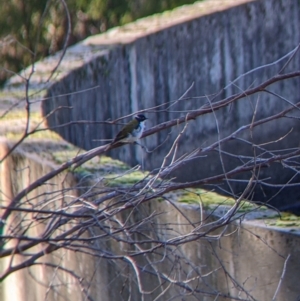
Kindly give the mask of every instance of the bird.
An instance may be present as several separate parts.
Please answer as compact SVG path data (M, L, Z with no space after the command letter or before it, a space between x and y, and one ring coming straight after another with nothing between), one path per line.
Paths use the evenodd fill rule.
M143 132L145 129L145 121L149 118L147 118L142 114L138 114L120 130L112 142L108 145L107 149L111 147L113 145L117 143L137 143L137 140L141 137Z

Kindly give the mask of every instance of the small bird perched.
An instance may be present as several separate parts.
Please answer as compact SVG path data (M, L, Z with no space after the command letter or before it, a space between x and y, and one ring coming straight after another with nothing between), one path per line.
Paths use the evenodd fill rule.
M137 140L141 137L143 132L145 128L145 120L147 119L143 114L139 114L135 116L133 120L132 120L123 127L116 136L113 141L109 144L108 148L117 143L136 143Z

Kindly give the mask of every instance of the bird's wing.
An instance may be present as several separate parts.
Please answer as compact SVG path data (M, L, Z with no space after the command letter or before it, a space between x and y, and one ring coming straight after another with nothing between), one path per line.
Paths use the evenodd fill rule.
M122 128L116 136L113 142L115 142L119 141L128 137L128 133L131 133L134 129L138 128L139 124L136 120L132 120L126 125ZM137 122L137 126L136 124Z
M113 141L114 142L120 141L121 140L127 138L128 135L127 134L125 130L124 129L120 129L122 130L118 133Z

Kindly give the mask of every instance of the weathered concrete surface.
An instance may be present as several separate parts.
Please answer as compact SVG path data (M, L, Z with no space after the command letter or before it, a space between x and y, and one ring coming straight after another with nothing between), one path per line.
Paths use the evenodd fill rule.
M143 256L134 258L136 264L141 265L140 280L144 291L151 293L144 295L144 301L153 301L169 283L159 285L157 277L145 271L155 272L155 268L176 280L194 279L186 283L193 291L189 292L174 286L165 291L162 299L185 300L202 300L209 301L216 300L216 291L246 300L272 300L284 269L285 258L290 254L276 300L296 300L300 293L298 282L298 277L300 270L299 255L300 245L299 228L283 228L267 226L268 219L254 220L250 213L244 221L231 224L219 239L221 229L212 233L210 238L196 239L179 247L160 248L150 253L148 258L153 263L152 268ZM111 260L68 250L62 250L41 258L38 262L57 264L79 275L80 282L61 270L52 269L43 264L15 272L1 283L0 299L17 301L28 300L84 300L85 296L80 284L88 284L90 297L94 300L128 300L129 296L134 300L141 300L141 294L138 289L136 278L131 264L126 265L121 261ZM0 172L1 199L8 201L19 191L57 166L59 157L63 161L77 153L71 147L64 143L49 144L40 142L24 144L22 150L18 150L6 161L9 166L1 165ZM130 225L139 221L143 221L137 229L142 235L132 233L131 240L144 240L146 235L164 241L177 237L179 239L189 236L194 228L189 222L197 224L202 220L198 205L185 205L178 203L181 213L167 201L158 201L154 200L118 215L118 222ZM101 169L101 158L97 158L97 162L89 162L90 172L93 176L89 185L85 186L86 174L76 175L76 179L69 173L60 175L39 188L20 203L19 208L26 208L59 210L70 205L78 194L77 183L80 182L82 196L103 174L94 171ZM29 226L33 228L26 234L36 238L43 232L45 225L35 220L33 214L25 213L13 215L4 231L7 235L17 225L22 226L22 230ZM94 241L94 252L101 254L131 254L135 247L112 238ZM103 234L103 225L90 228L89 233L95 235ZM25 252L23 257L14 256L13 265L27 258ZM0 271L6 269L10 260L2 260ZM3 152L9 150L9 145L2 142L0 150ZM227 207L220 207L216 214L223 215ZM146 219L154 213L158 214L147 224ZM155 245L142 243L141 246L146 249ZM40 246L27 250L29 254L38 250ZM13 171L8 173L6 167ZM217 300L228 300L226 297ZM74 218L72 224L78 221ZM234 286L230 277L234 280Z
M105 139L111 139L121 126L103 125L101 121L112 120L139 110L158 106L177 99L194 83L193 89L187 95L199 97L178 102L169 108L165 106L148 111L149 126L182 116L190 110L197 109L207 102L207 96L220 91L219 99L256 85L266 79L277 73L286 61L282 61L242 77L233 84L228 85L237 77L254 68L274 62L292 50L299 43L300 22L298 0L227 1L213 1L203 2L164 14L140 20L132 24L112 30L105 34L89 38L68 50L62 65L44 88L48 87L47 98L43 102L44 115L49 114L48 121L49 127L64 126L54 129L65 139L85 149L89 149L104 143ZM275 113L291 105L287 102L268 93L260 93L259 96L248 97L216 113L221 138L252 121L255 105L258 100L256 119ZM269 146L274 149L298 147L299 128L297 119L282 118L255 129L253 133L243 132L238 138L248 139L257 144L265 144L277 140L293 129L286 139ZM204 147L218 139L215 116L211 114L190 122L178 150L178 156L197 147ZM144 153L138 148L127 146L111 152L112 156L120 159L132 165L143 161L146 169L152 169L159 166L175 138L183 127L173 128L169 140L153 153L149 154ZM179 181L192 180L223 172L219 155L214 153L206 157L191 161L175 174ZM271 86L269 90L280 95L292 103L299 101L299 79L291 79ZM278 163L273 168L260 171L260 178L269 178L271 183L286 183L294 175ZM58 60L59 54L37 65L32 80L34 89L49 76L49 72ZM241 155L253 155L253 149L241 141L233 140L223 146L223 150ZM143 141L149 149L153 149L165 140L170 131L164 131L147 138ZM266 200L275 193L273 187L262 187L255 191L254 199ZM283 190L286 199L292 202L300 198L299 189ZM224 156L223 160L226 170L234 168L239 160ZM299 66L299 55L295 56L285 71L297 70ZM283 194L278 194L272 201L278 208L284 204ZM232 184L237 193L245 187L240 181ZM20 81L13 79L10 84L16 87ZM248 180L250 175L246 174L240 177ZM76 124L79 120L88 122ZM297 110L293 115L298 116ZM295 176L294 181L300 180Z
M35 218L38 216L34 212L19 211L17 208L21 210L57 210L71 201L77 195L74 187L75 181L73 176L69 173L63 173L31 192L19 203L14 206L14 210L10 217L5 224L4 231L0 235L17 236L25 232L27 237L34 237L39 238L39 234L43 233L46 227L44 223ZM52 170L55 165L53 159L50 155L47 159L40 154L47 152L63 150L67 144L63 142L54 144L53 141L33 142L25 144L0 164L0 203L4 208L9 205L14 196L23 189L27 187L33 182ZM76 263L78 259L76 253L63 251L62 253L56 252L50 255L36 259L36 265L30 268L21 270L14 273L1 283L0 296L0 300L31 300L35 301L42 300L47 294L50 300L56 300L55 291L49 291L42 283L48 283L57 281L50 267L43 265L43 261L59 264L63 267L75 270L79 269ZM39 244L20 255L13 255L9 257L2 258L0 266L1 273L5 271L11 265L16 266L25 261L32 252L37 252L43 250L43 245ZM9 151L13 142L2 139L0 143L0 154L1 158ZM74 286L72 295L66 286L60 289L61 296L69 297L74 296L80 292L80 287ZM20 245L19 239L6 239L5 249L16 248ZM58 194L59 191L64 191L64 187L73 187L68 191L68 195ZM65 281L74 281L65 273L62 278ZM56 190L57 201L52 200ZM88 265L92 261L86 260L85 264ZM1 240L1 249L3 246L4 241ZM0 215L4 212L1 208ZM38 151L40 155L36 155Z
M203 3L186 7L187 14L180 10L172 16L156 16L87 40L69 49L63 64L48 83L44 83L57 61L57 56L37 64L31 83L33 90L48 89L49 98L44 101L44 113L49 112L57 106L68 106L57 111L48 118L50 127L77 120L98 121L116 118L138 109L142 109L176 99L195 81L194 89L188 95L199 96L216 92L233 79L249 69L274 61L295 47L299 39L299 1L265 1L209 1L210 7ZM200 294L200 300L216 300L208 294L216 290L252 300L241 291L246 289L256 300L272 300L282 273L286 256L290 254L283 279L276 300L297 300L300 294L298 282L299 268L299 229L291 228L285 230L269 226L262 221L244 221L237 231L217 241L198 240L185 245L172 254L186 257L186 265L178 266L177 275L181 280L199 270L204 276L200 282L196 279L190 286L207 291L207 295ZM113 264L109 261L66 251L44 259L50 262L60 263L81 275L82 279L91 284L91 295L97 300L119 300L121 291L123 298L127 300L130 294L135 301L141 298L131 268ZM63 273L53 282L54 272L41 265L29 271L17 272L2 283L0 288L1 300L44 300L46 295L48 300L83 299L79 284ZM0 179L1 193L1 204L6 204L18 191L53 168L52 157L40 157L33 155L33 144L29 148L2 163ZM152 202L133 213L132 218L143 219L154 212L160 213L157 220L158 232L163 238L178 235L185 235L191 231L191 227L186 225L186 219L167 202ZM97 124L77 125L56 129L62 136L75 144L88 148L101 144L93 139L111 138L119 127L105 126ZM189 128L180 149L180 154L194 147L206 145L216 140L215 119L211 116L205 116L190 124ZM221 134L225 135L251 119L254 105L253 99L247 99L228 109L217 113ZM298 145L298 126L293 120L280 122L276 121L270 127L261 128L255 133L257 142L276 139L282 135L278 129L282 128L285 134L294 127L288 146ZM207 99L185 100L167 111L148 113L152 125L182 115L185 111L200 107ZM49 193L70 186L74 188L76 183L63 176L40 188L30 197L40 203L44 202ZM238 87L230 87L221 93L223 97L254 84L279 69L278 65L243 78L237 82ZM206 158L186 167L185 180L191 175L199 176L217 172L219 165ZM299 81L290 80L272 88L291 101L298 101ZM283 108L283 102L270 96L260 96L258 114L264 115L270 111ZM133 164L140 160L140 153L133 147L125 146L113 154ZM151 169L159 164L170 144L166 144L163 148L151 155L144 154L146 166ZM193 221L199 221L199 210L192 206L181 206L181 210ZM150 149L165 139L166 133L161 133L154 137L147 138L145 143ZM141 280L146 289L154 288L157 279L143 273ZM160 270L167 272L174 267L167 264L166 258L153 255L152 260L163 260L159 266ZM164 295L168 298L178 296L177 300L182 300L182 290L173 288ZM222 263L241 287L233 285L220 267ZM11 126L10 120L0 121L0 135L7 134L6 128ZM284 182L289 175L278 164L276 172ZM13 90L23 89L22 83L14 78L10 83ZM290 70L300 67L297 57L290 66ZM153 300L161 291L155 291L144 300ZM25 128L23 124L16 124L16 133ZM39 286L34 278L46 283L46 287ZM47 292L47 287L53 283L59 285ZM230 225L228 233L236 229L239 225ZM118 252L121 244L111 244ZM51 151L52 142L43 146ZM101 247L110 247L104 242L99 242ZM1 270L8 261L1 260ZM296 189L292 198L297 198L299 193ZM145 265L144 259L139 257L138 262ZM237 148L237 144L231 143L228 147ZM2 145L2 152L7 151L6 145ZM24 259L15 257L14 263ZM131 283L131 293L126 283ZM195 300L194 296L188 296L189 300ZM171 137L177 135L175 129ZM162 227L166 223L172 227ZM214 269L213 274L205 275Z

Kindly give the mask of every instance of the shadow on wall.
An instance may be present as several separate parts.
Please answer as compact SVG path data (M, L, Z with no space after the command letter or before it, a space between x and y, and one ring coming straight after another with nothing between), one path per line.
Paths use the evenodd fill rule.
M161 107L146 114L152 125L177 118L192 110L199 109L207 100L207 96L222 90L218 100L256 86L265 80L277 74L286 61L259 70L241 78L233 84L222 91L226 85L236 78L252 69L275 61L289 52L298 44L300 32L299 1L271 0L250 2L219 12L203 16L159 31L138 39L132 43L109 47L92 60L51 86L48 92L49 100L43 102L43 111L45 116L58 107L66 106L70 109L59 109L48 117L49 126L54 127L71 121L88 120L96 124L77 124L56 129L63 138L82 148L89 149L102 144L103 139L111 139L123 124L107 125L98 122L125 116L137 110L152 108L177 99L195 82L193 89L187 95L197 97L178 102L170 107ZM185 164L182 169L176 171L170 176L176 176L178 181L192 181L218 174L233 170L237 164L248 164L254 158L267 158L269 149L275 151L298 147L299 128L298 119L277 119L252 131L247 130L222 146L222 154L215 149L207 154L199 153L199 158ZM289 79L268 87L272 93L260 93L236 102L229 107L216 112L216 120L213 114L201 116L189 124L188 128L180 141L178 157L197 148L204 148L235 131L244 125L279 112L300 100L296 92L300 87L299 79ZM248 198L258 201L266 201L279 208L298 201L299 195L296 187L281 188L275 185L299 181L293 170L284 168L279 161L270 168L263 167L253 171L266 185L256 184ZM145 154L136 146L125 146L111 152L112 157L120 159L131 165L143 163L145 168L149 170L159 167L183 126L178 126L146 138L142 141L150 150L163 143L168 135L169 140L153 153ZM244 174L230 177L230 184L235 195L239 195L246 186L251 175L251 171ZM288 72L298 70L300 63L300 58L297 54L284 71ZM223 178L218 184L222 191L232 193ZM70 91L80 91L94 87L98 87L79 94L70 94ZM300 114L292 112L295 117Z

